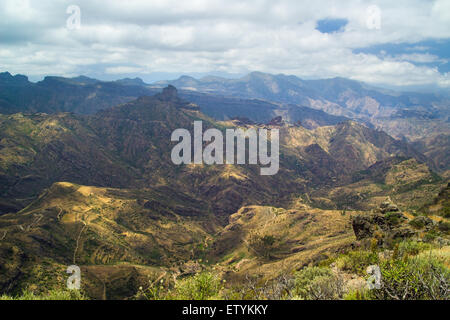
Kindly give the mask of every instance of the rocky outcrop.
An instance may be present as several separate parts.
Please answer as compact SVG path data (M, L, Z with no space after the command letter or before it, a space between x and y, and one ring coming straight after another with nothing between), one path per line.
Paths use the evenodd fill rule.
M164 101L176 101L178 98L177 90L174 86L170 85L169 86L163 89L162 93L161 93L158 95L156 95Z
M400 211L397 205L393 204L390 200L385 200L387 201L382 202L379 209L381 213L386 214L384 213L391 212L398 212Z
M419 216L417 217L416 217L409 222L412 226L418 229L424 229L428 231L434 228L437 224L436 222L435 222L431 219L425 216Z
M352 224L353 230L358 241L366 238L370 238L374 237L375 232L379 230L379 229L383 230L387 230L386 220L385 220L384 216L378 213L371 214L363 214L357 215L352 218Z
M375 238L382 242L391 239L403 239L411 237L415 235L415 231L405 222L410 221L389 198L381 204L378 211L367 214L360 214L352 217L352 226L357 240L361 240L371 238Z
M278 116L274 118L269 122L268 121L267 125L272 126L283 126L285 123L282 118L281 116Z

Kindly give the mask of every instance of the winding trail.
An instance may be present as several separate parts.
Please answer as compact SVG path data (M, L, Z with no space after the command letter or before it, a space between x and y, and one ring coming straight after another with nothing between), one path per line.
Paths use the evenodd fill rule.
M76 246L74 251L73 260L73 264L76 265L76 256L79 246L79 242L82 234L84 230L87 226L86 222L82 221L80 221L84 224L80 232L76 241Z
M61 207L58 206L59 210L57 217L57 218L60 222L61 216L60 216L62 212L63 211Z
M37 225L43 217L43 215L41 214L36 214L35 217L36 217L35 221L32 222L26 229L26 231L30 231L30 229Z

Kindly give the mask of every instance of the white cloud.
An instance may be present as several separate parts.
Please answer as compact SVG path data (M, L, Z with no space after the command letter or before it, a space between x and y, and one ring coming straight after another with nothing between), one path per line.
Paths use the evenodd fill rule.
M318 78L341 76L369 82L397 85L414 84L439 84L448 87L448 74L439 73L434 67L413 64L442 61L439 57L431 54L423 46L408 54L378 57L370 54L354 54L352 49L387 43L413 43L429 39L450 39L449 1L408 0L352 1L286 1L253 0L244 2L236 0L201 0L179 1L172 0L122 1L78 0L81 11L81 30L66 30L66 9L73 1L51 1L3 0L0 4L0 37L2 41L0 56L3 68L11 72L33 75L57 74L70 75L91 70L108 74L166 72L197 72L220 71L239 73L255 70L276 73L294 74L301 77ZM344 32L324 35L315 29L317 20L331 17L349 20ZM367 7L374 4L381 9L381 30L367 29Z
M123 74L136 73L140 73L143 71L142 68L136 67L122 66L119 66L115 67L108 67L105 69L105 73L110 74Z

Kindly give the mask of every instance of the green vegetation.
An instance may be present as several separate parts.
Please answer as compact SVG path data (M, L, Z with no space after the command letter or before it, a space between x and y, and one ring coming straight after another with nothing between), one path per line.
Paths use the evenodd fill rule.
M397 247L396 247L398 251L398 255L401 257L413 256L417 255L422 252L429 250L430 250L434 247L429 243L419 242L410 240L407 240L400 242Z
M13 297L5 295L0 296L0 300L87 300L83 293L77 290L63 290L57 289L55 290L49 290L47 293L36 295L33 292L25 290L21 295Z
M443 261L431 255L423 257L406 257L402 259L394 259L382 262L380 266L382 277L382 284L381 288L370 291L369 296L374 299L391 300L446 300L450 299L449 284L450 286L450 270L443 265Z
M249 241L250 246L257 255L265 259L273 259L273 254L274 254L276 250L277 240L274 236L270 235L268 235L260 236L256 234L251 237Z
M344 292L343 279L338 275L334 274L330 268L322 267L308 267L303 269L296 274L295 281L295 296L301 299L310 300L333 300L342 298Z
M138 299L143 297L150 300L199 300L218 299L219 292L222 288L222 283L219 278L215 274L208 272L202 272L190 277L187 277L174 283L171 283L166 280L162 279L150 283L149 287L145 290L141 289L137 295Z
M219 292L221 284L217 276L211 273L205 272L196 275L190 278L184 279L176 283L172 298L176 299L187 300L204 300L211 299L217 296Z
M370 265L376 265L379 261L378 254L373 251L358 250L356 251L351 251L346 254L341 255L335 262L337 267L342 270L362 275L366 274L366 268Z

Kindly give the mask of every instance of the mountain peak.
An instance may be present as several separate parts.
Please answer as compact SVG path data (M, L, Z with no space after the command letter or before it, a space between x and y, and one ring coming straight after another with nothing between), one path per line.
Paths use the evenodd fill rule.
M163 100L166 101L170 101L177 100L178 98L178 93L177 89L173 86L172 85L168 85L166 88L165 87L160 95L159 93L159 97Z
M251 79L269 79L273 78L273 75L265 73L258 71L254 71L250 73L242 78L243 79L247 81Z
M145 86L146 84L141 78L137 77L133 78L127 78L116 80L116 82L125 85L132 85Z
M28 77L23 75L17 74L14 76L13 76L8 72L4 72L0 73L0 81L5 82L7 82L13 84L23 84L28 83Z

